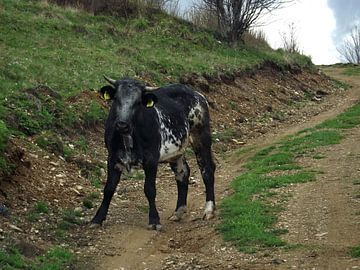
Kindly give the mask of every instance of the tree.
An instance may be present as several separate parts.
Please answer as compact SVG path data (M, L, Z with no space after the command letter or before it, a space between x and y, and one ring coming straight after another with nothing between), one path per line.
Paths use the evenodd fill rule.
M206 8L215 13L218 21L218 27L221 32L233 46L239 41L242 41L243 34L251 28L261 16L268 12L270 12L280 8L286 3L292 2L294 0L202 0Z
M297 37L296 32L296 28L294 23L290 23L288 26L288 32L282 32L281 34L282 44L282 48L286 51L292 53L301 53L299 46Z
M352 29L348 37L345 38L342 45L339 47L337 49L340 54L344 59L346 61L350 63L359 64L360 64L360 23L359 25L355 25Z

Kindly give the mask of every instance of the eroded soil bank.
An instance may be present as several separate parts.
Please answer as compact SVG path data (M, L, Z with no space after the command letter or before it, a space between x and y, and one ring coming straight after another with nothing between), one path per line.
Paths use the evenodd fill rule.
M338 247L335 238L344 236L335 233L339 227L315 227L319 224L338 224L343 229L348 222L357 226L355 216L350 215L358 202L350 196L351 178L356 177L356 148L347 149L357 140L355 131L349 135L351 141L345 146L337 145L340 149L325 149L324 155L328 157L315 165L325 171L324 178L313 183L294 187L284 191L295 195L280 220L289 226L288 242L304 245L304 249L292 251L272 251L254 254L242 254L222 239L215 229L218 218L208 222L201 220L204 203L204 188L191 150L188 154L192 173L189 197L189 211L181 222L175 223L167 220L175 207L176 187L170 168L163 166L159 169L157 203L164 227L161 233L146 230L147 216L147 204L143 191L143 182L141 172L128 176L122 181L112 202L108 219L102 229L90 230L85 223L92 217L100 200L102 185L95 187L90 176L93 166L105 166L106 155L103 143L103 129L99 127L83 134L87 143L87 151L77 151L75 160L67 161L57 155L43 150L35 145L35 138L12 138L12 153L18 152L18 166L13 176L0 179L0 202L10 209L9 214L0 216L1 246L13 243L24 249L35 250L29 256L40 254L53 245L66 245L83 259L87 268L104 269L238 269L290 268L294 267L327 269L324 263L329 263L328 257L337 258L336 254L340 254L349 267L356 266L344 253L346 246L356 243L356 236L349 244L346 237ZM360 92L355 79L351 82L356 86L346 91L341 86L319 72L309 72L298 70L279 70L270 65L266 65L257 71L226 78L207 78L192 76L184 80L205 94L211 107L214 148L217 165L216 188L218 201L232 192L228 184L241 170L242 159L230 158L232 151L245 145L254 147L249 155L261 147L274 142L280 137L314 125L341 112L358 100ZM48 203L49 211L41 214L35 219L30 218L34 205L39 201ZM64 213L64 209L77 210L81 214L71 220ZM351 166L342 166L340 159L345 156L352 160ZM335 184L331 175L336 175L338 180L348 177L348 183ZM90 195L94 208L86 209L84 202ZM69 137L62 141L74 145L79 138ZM343 223L332 220L333 216L338 218L344 207ZM99 180L105 182L105 171L99 167ZM69 228L58 230L64 220L70 224ZM331 204L325 204L337 195L341 196ZM358 231L358 227L349 226L349 230ZM82 96L98 98L85 92ZM326 168L334 170L327 174ZM308 250L307 243L314 249ZM304 202L308 203L305 212ZM317 249L322 244L326 247ZM354 154L349 156L347 150Z

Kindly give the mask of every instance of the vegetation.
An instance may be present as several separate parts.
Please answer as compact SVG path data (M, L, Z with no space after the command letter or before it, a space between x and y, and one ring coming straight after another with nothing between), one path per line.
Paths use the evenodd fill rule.
M355 247L354 247L349 250L349 252L350 256L356 258L360 258L360 245Z
M106 114L102 105L95 99L87 105L80 95L100 87L104 84L102 74L117 78L127 75L140 78L152 84L159 84L178 81L183 75L191 73L206 73L231 72L241 69L256 68L264 62L273 62L282 67L293 63L302 66L311 66L311 60L305 56L267 49L259 49L242 46L232 48L218 40L215 33L198 29L190 23L171 17L160 11L124 19L119 17L103 16L95 16L84 11L73 8L64 8L42 1L3 0L0 5L0 31L2 35L0 39L0 150L5 149L10 134L39 135L37 142L40 147L65 157L72 155L71 150L62 143L63 133L71 133L74 127L85 130L104 121ZM0 154L0 170L6 167L4 157Z
M73 254L69 251L63 248L56 247L47 252L46 254L35 258L36 259L30 259L23 256L15 247L11 247L4 251L0 251L0 269L19 269L40 270L49 269L56 270L60 270L65 269L71 266L74 262L74 258Z
M317 147L338 144L344 136L342 130L351 128L360 125L360 103L335 118L324 122L314 128L310 129L304 130L256 153L244 166L248 170L233 180L232 185L234 191L233 195L223 200L220 206L221 210L222 222L218 227L225 239L233 242L240 250L248 252L253 252L262 247L273 247L287 244L279 238L279 229L273 227L277 220L276 215L280 208L278 205L272 207L269 201L274 194L273 189L285 186L294 183L302 183L314 180L316 176L316 172L306 170L297 163L297 157L304 156L316 158L320 155L316 151ZM359 249L354 248L354 255Z

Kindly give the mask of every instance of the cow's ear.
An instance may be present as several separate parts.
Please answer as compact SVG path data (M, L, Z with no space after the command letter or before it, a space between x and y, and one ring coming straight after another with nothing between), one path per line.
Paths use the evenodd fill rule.
M103 99L108 100L112 100L114 98L115 94L115 88L109 85L102 87L99 91L100 94Z
M155 94L151 93L147 93L149 92L145 93L144 93L142 97L142 101L143 105L147 107L147 108L151 108L155 105L158 100Z

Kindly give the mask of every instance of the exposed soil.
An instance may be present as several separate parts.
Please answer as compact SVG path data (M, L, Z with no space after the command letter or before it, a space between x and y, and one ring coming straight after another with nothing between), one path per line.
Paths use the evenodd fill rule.
M302 244L302 248L287 250L274 249L251 254L240 253L231 244L224 242L215 228L219 221L218 217L210 221L201 220L205 200L204 189L196 163L190 153L191 182L188 199L188 212L180 223L168 221L176 202L176 184L169 166L160 166L157 184L157 204L164 229L159 232L147 230L147 202L143 193L143 181L128 177L121 182L111 204L108 219L101 229L91 229L86 226L74 226L64 238L59 237L54 233L61 218L61 209L78 207L82 212L82 220L88 221L97 209L86 210L82 205L82 201L91 192L100 191L92 186L81 171L77 162L67 162L32 145L33 140L12 139L13 152L19 148L22 152L15 175L1 180L0 193L0 203L8 207L10 214L0 215L0 245L16 242L20 247L25 243L35 245L37 253L41 253L54 243L68 246L82 258L87 269L297 269L342 269L360 267L360 262L349 258L346 253L347 248L360 243L359 234L360 215L354 215L359 209L360 201L357 197L360 191L353 183L360 176L359 165L360 151L358 129L352 129L342 144L322 149L325 157L314 164L307 160L301 160L305 165L324 172L315 182L292 186L280 192L293 195L281 216L278 226L290 230L283 238L292 245ZM270 66L265 66L255 73L226 77L212 78L193 75L183 80L204 92L210 102L215 142L214 147L217 166L216 179L216 193L218 201L230 193L229 183L242 170L241 165L245 158L261 147L274 142L284 136L314 125L324 120L335 116L360 99L360 82L358 78L350 78L354 87L346 91L336 87L329 78L318 73L302 72L298 70L280 71ZM101 131L89 133L91 154L81 156L87 165L106 161ZM27 219L35 201L46 201L50 206L50 214L41 214L38 222L31 222ZM253 150L239 160L229 153L242 145L253 146ZM344 79L339 70L332 68L325 71Z

